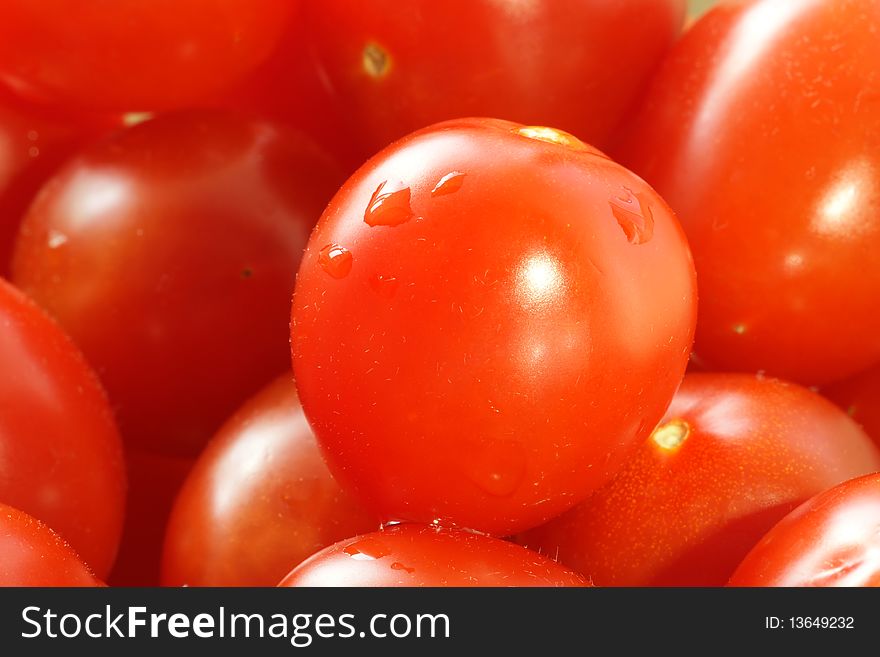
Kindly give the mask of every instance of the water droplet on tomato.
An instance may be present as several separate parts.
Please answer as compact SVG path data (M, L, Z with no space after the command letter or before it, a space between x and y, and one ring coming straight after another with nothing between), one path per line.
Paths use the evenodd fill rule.
M391 551L380 538L372 537L366 537L356 541L343 548L343 552L356 560L377 560L389 555Z
M370 279L370 286L378 295L386 299L393 298L400 284L400 280L394 276L378 274Z
M65 244L68 240L68 238L65 234L53 229L51 229L48 234L48 239L47 241L49 248L54 249L58 248Z
M334 243L332 243L323 247L319 252L318 257L318 261L323 270L328 274L334 278L341 279L347 276L351 270L353 259L352 255L346 248Z
M412 574L415 570L415 568L408 567L400 562L393 562L390 567L394 570L402 570Z
M460 189L464 181L465 173L457 171L453 171L440 178L431 192L431 196L435 197L454 193Z
M410 205L411 195L410 188L399 182L395 183L384 181L377 188L372 195L364 215L364 221L370 226L396 226L406 222L413 217L413 213Z
M644 194L634 192L628 188L623 187L624 194L613 198L609 203L612 213L626 236L627 240L633 244L643 244L649 241L653 235L654 225L653 212Z
M469 479L485 492L493 496L501 497L511 495L519 486L523 480L526 468L526 454L521 444L516 441L494 441L478 446L470 451L465 471Z

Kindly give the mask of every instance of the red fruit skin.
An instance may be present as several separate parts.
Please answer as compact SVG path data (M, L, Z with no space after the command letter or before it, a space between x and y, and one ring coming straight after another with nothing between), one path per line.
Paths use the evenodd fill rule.
M0 456L0 501L16 507L48 524L73 546L99 577L105 577L113 563L120 538L125 510L126 480L121 440L106 396L94 372L69 337L39 308L11 285L0 279Z
M0 587L98 587L103 585L67 543L47 526L31 516L5 504L0 503Z
M502 537L540 524L577 503L608 480L661 417L683 375L691 345L696 311L696 283L686 240L668 207L642 180L569 134L499 120L471 118L442 123L412 134L371 159L336 194L312 234L298 274L291 321L292 364L302 404L335 476L383 520L467 527Z
M880 587L880 474L873 474L845 482L810 499L775 525L748 554L730 579L729 586L822 587Z
M777 521L811 496L853 477L880 470L880 451L851 419L822 397L802 387L772 379L740 374L688 374L660 425L683 420L690 429L682 445L665 449L655 439L656 431L611 482L573 510L521 536L522 543L558 558L560 562L592 579L597 586L723 586L746 553Z
M880 76L876 63L880 58L880 0L748 0L718 4L693 25L672 48L654 78L638 113L610 154L653 186L677 214L688 236L699 278L700 306L694 351L709 370L760 372L801 383L820 386L852 375L880 361L880 312L880 262L875 249L880 233Z
M343 540L321 551L290 572L278 586L287 587L536 587L587 586L584 579L548 558L509 542L466 531L441 529L437 527L405 524L386 528L382 531Z
M229 419L201 454L175 502L167 530L162 568L163 586L273 586L296 565L319 550L347 536L374 530L380 523L351 498L332 477L323 460L313 434L303 414L290 373L283 375L262 390Z

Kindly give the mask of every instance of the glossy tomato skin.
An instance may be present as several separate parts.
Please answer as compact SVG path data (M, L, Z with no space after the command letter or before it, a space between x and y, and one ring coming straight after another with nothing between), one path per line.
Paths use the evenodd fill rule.
M152 453L147 451L130 449L125 452L129 486L126 504L126 516L117 557L107 582L110 586L131 587L159 586L162 551L167 524L176 496L194 463L194 458Z
M61 106L126 111L163 110L195 106L211 94L235 83L269 56L299 5L297 0L108 0L43 0L37 4L28 0L5 0L0 7L0 79L25 97ZM75 30L71 26L71 9L76 13Z
M305 19L313 49L334 93L350 114L366 150L371 154L407 133L439 121L466 116L494 116L520 122L555 126L598 146L605 144L648 80L658 61L681 30L685 11L685 0L629 0L611 3L600 0L539 0L527 3L501 2L494 0L409 0L377 0L359 4L344 0L312 0L305 3Z
M97 369L116 408L123 436L132 447L169 454L194 455L239 404L268 380L287 369L288 313L296 269L310 230L339 181L336 168L311 142L274 124L227 113L194 111L164 115L118 134L70 162L44 190L27 215L17 241L12 279L60 321Z
M290 572L278 586L287 587L517 587L586 586L584 579L548 558L509 542L466 531L442 529L431 526L405 524L388 527L381 531L343 540L321 551Z
M0 455L0 502L11 505L48 523L71 544L100 577L106 576L115 556L123 523L126 484L121 441L106 397L94 373L69 338L35 305L0 278Z
M880 586L880 474L872 474L845 482L810 499L788 515L769 531L749 553L730 579L730 586L814 586L827 587Z
M466 119L436 125L402 140L366 164L341 188L313 232L298 275L292 319L293 364L302 403L335 475L386 521L441 522L501 535L534 526L574 505L610 477L661 416L685 370L695 318L695 281L687 245L677 223L661 199L643 181L568 134L491 119Z
M837 404L862 426L866 432L880 446L880 365L821 389L822 394Z
M89 568L63 539L43 523L18 509L0 503L0 587L88 587L103 586Z
M880 116L880 74L877 70L880 48L875 32L880 23L880 0L801 1L753 0L719 5L703 17L677 43L656 76L639 115L613 154L653 185L676 212L688 234L700 281L700 312L695 351L709 369L759 371L811 385L846 377L880 360L880 317L875 308L880 292L880 264L873 247L880 237Z
M112 117L102 118L86 117L54 112L27 104L15 98L5 90L0 89L0 189L0 275L7 276L13 243L20 221L41 185L70 157L78 150L116 127L116 122Z
M380 523L345 493L330 475L302 411L290 373L280 377L250 400L228 421L203 452L175 502L165 541L162 583L169 586L273 586L296 565L319 550L343 538L377 529Z
M722 586L751 547L782 517L808 498L847 479L880 469L880 452L854 422L827 400L797 385L743 374L688 374L660 426L612 482L566 514L522 536L522 543L558 557L560 562L591 578L597 586Z

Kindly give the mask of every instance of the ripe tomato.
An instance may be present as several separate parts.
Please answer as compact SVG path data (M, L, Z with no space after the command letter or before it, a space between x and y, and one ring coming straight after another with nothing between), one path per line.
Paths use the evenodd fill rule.
M730 586L820 586L825 587L880 586L880 474L873 474L848 481L817 495L789 514L768 532L746 557L731 578Z
M836 403L864 428L866 432L880 446L880 365L848 379L839 382L822 389L822 394Z
M37 190L58 167L78 149L114 127L116 122L111 118L87 118L56 113L24 104L0 88L0 275L6 276L14 238L20 222Z
M644 182L587 145L560 131L489 119L463 119L427 128L392 146L359 170L337 194L313 232L298 276L292 319L293 364L302 402L334 474L384 519L458 525L501 535L534 526L576 504L613 474L660 418L685 370L695 318L695 279L685 238L667 206Z
M657 76L639 115L618 151L622 161L650 182L678 214L688 235L700 280L700 310L695 352L712 369L766 372L808 384L819 384L848 376L880 360L880 316L875 305L880 294L880 261L873 246L880 240L880 77L880 40L874 32L880 17L880 0L799 0L754 0L721 4L704 16L675 46Z
M137 450L128 450L126 457L129 487L126 509L126 517L117 558L107 581L110 586L131 587L159 586L162 549L166 527L175 498L194 463L193 458L170 456Z
M380 523L352 500L331 477L300 407L292 378L288 373L276 380L246 404L225 425L202 453L177 499L167 529L161 583L171 586L274 586L294 566L317 551L345 537L376 529Z
M14 506L49 524L73 545L100 577L107 574L116 553L124 516L125 476L121 443L107 400L96 377L70 339L39 308L0 278L0 468L0 502Z
M533 0L529 2L499 2L495 0L378 0L356 3L345 0L312 0L306 4L305 19L311 44L334 92L347 109L366 150L371 153L410 132L438 121L466 116L495 116L520 122L553 125L601 147L639 95L658 60L680 32L685 14L685 0Z
M773 524L806 499L849 478L880 470L880 452L851 419L821 396L793 384L741 374L693 374L687 376L663 420L637 454L606 487L568 513L523 536L523 543L558 557L559 561L591 578L597 586L722 586L748 551Z
M354 139L346 109L336 102L323 82L306 42L306 27L303 21L295 20L288 25L279 45L268 60L238 84L207 103L209 106L242 110L292 126L310 137L328 151L350 173L363 163L372 152L366 152Z
M209 94L231 84L248 73L271 53L298 4L295 0L89 0L4 0L0 5L0 79L26 96L55 104L127 111L177 108L195 105Z
M17 509L0 503L0 587L92 587L101 585L86 565L63 539L40 521Z
M519 587L586 586L583 578L547 558L509 542L470 532L419 525L388 526L382 531L343 540L317 553L288 574L279 585L285 587L431 587L446 586L469 587Z
M135 126L76 158L45 188L25 218L14 255L13 280L53 314L79 344L104 381L117 412L124 439L140 449L194 455L239 404L272 377L287 369L287 318L296 269L311 228L338 182L336 168L308 141L273 124L219 112L190 112L166 115Z

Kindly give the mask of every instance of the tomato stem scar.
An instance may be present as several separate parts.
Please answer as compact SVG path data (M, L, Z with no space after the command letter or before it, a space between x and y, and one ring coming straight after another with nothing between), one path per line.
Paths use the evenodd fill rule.
M690 434L691 430L690 426L686 421L679 419L674 419L655 428L651 435L651 440L660 447L665 450L676 450L683 444Z

